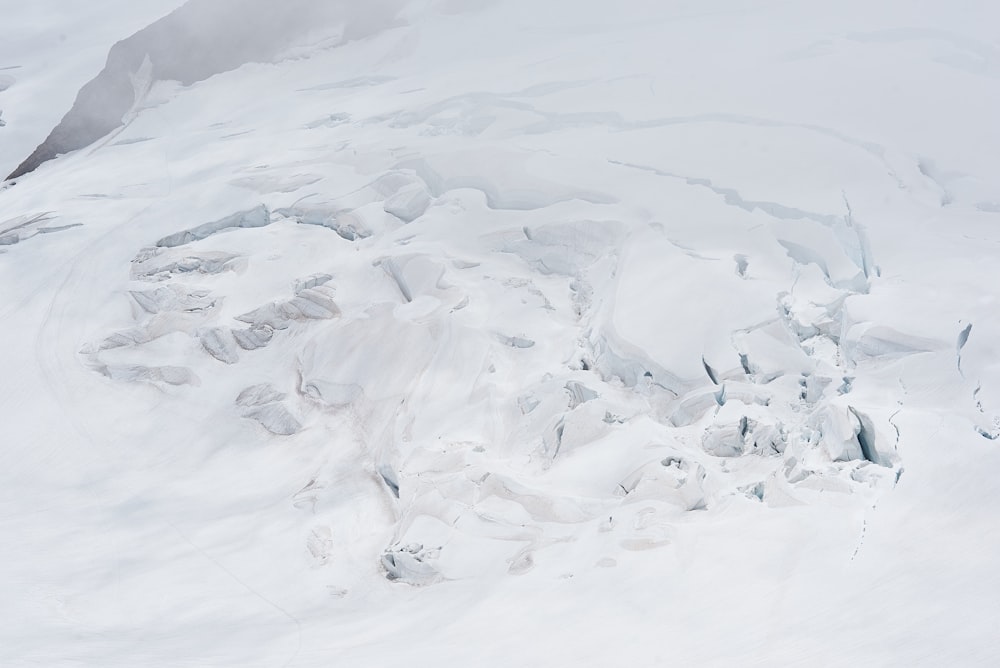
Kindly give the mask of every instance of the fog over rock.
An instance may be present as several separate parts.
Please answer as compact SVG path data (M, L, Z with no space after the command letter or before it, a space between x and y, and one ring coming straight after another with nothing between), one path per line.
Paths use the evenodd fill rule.
M310 35L348 41L369 35L391 24L394 15L403 4L403 0L374 0L358 3L341 1L293 0L277 3L266 0L191 0L173 12L113 46L103 70L81 89L73 106L42 144L6 178L13 179L35 170L41 164L67 152L84 148L122 125L125 117L155 80L175 80L188 85L251 62L268 62L297 40Z

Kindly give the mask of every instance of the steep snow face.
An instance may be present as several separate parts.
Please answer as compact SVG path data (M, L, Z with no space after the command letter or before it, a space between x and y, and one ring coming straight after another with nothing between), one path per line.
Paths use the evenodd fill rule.
M85 149L49 162L0 193L0 311L7 333L0 360L18 382L0 388L4 454L0 597L15 602L3 619L0 657L15 663L278 665L418 665L913 664L985 664L995 651L998 536L988 530L998 508L991 474L1000 463L1000 326L994 292L999 138L986 130L1000 108L989 29L998 10L973 2L962 12L897 2L819 8L730 0L707 12L701 3L624 2L612 14L596 3L417 3L329 21L269 63L228 64L185 75L193 61L169 48L144 62L174 74L149 74L121 129Z

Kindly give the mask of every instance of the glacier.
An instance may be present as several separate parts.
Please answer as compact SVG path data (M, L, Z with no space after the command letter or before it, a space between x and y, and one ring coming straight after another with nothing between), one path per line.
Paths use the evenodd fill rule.
M0 189L0 448L4 494L0 499L0 664L16 666L635 665L991 665L997 653L1000 429L998 267L1000 48L991 30L1000 12L989 2L780 3L751 0L598 3L561 0L387 0L369 3L242 0L159 0L136 7L114 0L60 14L60 2L1 7L8 29L23 28L0 49L0 169L12 175Z

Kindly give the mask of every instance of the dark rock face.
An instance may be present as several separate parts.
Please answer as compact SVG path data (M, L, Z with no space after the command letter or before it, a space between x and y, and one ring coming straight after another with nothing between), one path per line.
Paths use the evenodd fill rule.
M367 0L363 2L332 0L190 0L185 5L112 47L104 69L81 89L72 108L42 144L6 178L13 179L32 171L44 162L64 153L85 147L122 125L123 118L136 102L136 78L148 56L152 80L176 80L188 85L250 62L269 62L299 36L326 26L344 25L343 40L359 38L389 26L403 0Z

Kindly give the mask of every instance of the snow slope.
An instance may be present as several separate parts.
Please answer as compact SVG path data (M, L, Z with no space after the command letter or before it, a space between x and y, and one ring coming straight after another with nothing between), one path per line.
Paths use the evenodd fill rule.
M114 45L101 72L81 89L71 109L44 141L7 178L14 179L37 168L42 163L63 154L86 147L117 130L131 118L148 89L155 81L172 80L187 85L250 62L268 62L294 43L310 36L325 34L328 46L367 35L371 26L384 27L400 4L397 0L372 0L360 8L347 3L331 2L319 3L312 0L288 0L279 6L263 0L192 0L142 30Z
M45 164L0 192L1 418L0 663L7 665L194 666L585 665L991 665L997 652L1000 393L997 301L1000 197L996 9L987 2L786 3L755 1L593 3L446 1L395 6L306 34L272 63L251 63L188 85L157 80L111 137ZM64 91L37 84L31 105L71 104Z

